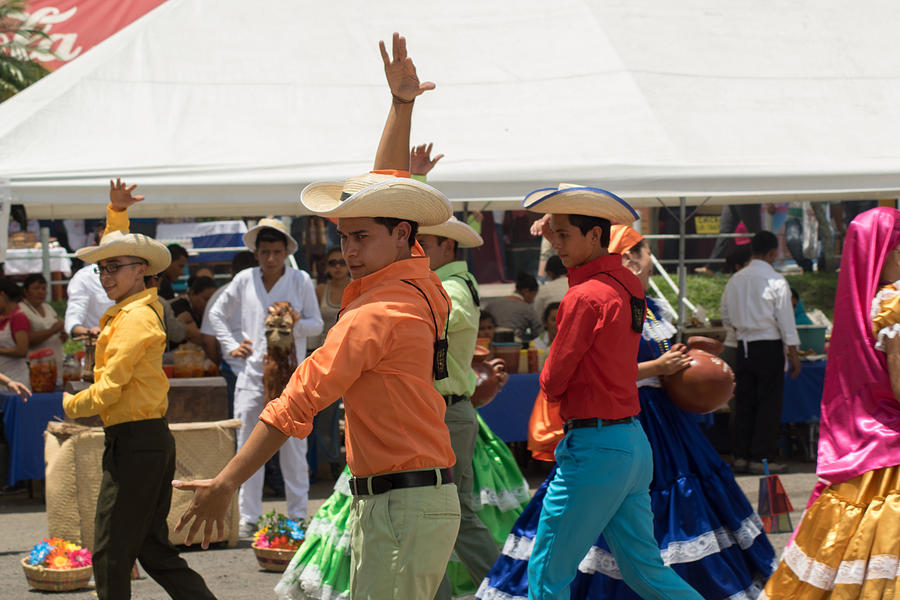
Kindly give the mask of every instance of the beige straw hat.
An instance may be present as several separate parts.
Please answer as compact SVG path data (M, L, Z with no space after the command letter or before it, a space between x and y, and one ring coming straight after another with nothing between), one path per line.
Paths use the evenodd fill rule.
M528 194L523 201L523 207L529 211L542 213L575 214L605 218L613 224L630 225L639 218L638 213L626 202L611 192L598 188L573 184L561 183L557 188L544 188L536 190Z
M264 218L259 220L257 224L245 233L242 238L245 245L252 251L256 252L256 241L260 231L267 228L276 230L287 238L287 254L293 254L297 251L299 246L296 240L289 233L286 226L280 220L271 218Z
M76 256L84 262L94 264L106 259L121 256L135 256L148 262L147 274L152 275L160 273L168 267L171 261L171 256L167 247L161 243L145 235L136 233L128 233L121 231L113 231L103 236L98 246L82 248L76 251Z
M352 177L343 182L314 182L301 191L301 204L317 215L335 218L384 217L409 220L418 223L419 227L438 225L448 220L452 213L448 199L434 187L413 179L377 173L369 173L356 177Z
M448 220L439 225L433 226L420 227L418 231L418 235L433 235L452 239L456 241L461 248L471 248L480 246L484 243L482 238L471 226L458 220L455 216L451 216Z

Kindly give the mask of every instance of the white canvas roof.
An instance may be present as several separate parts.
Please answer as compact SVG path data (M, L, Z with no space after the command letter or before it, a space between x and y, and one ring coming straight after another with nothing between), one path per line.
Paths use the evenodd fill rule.
M120 176L138 185L148 199L132 211L135 216L224 216L298 213L299 191L307 182L359 174L370 168L389 100L376 42L397 30L407 36L420 76L438 84L416 104L412 142L432 141L446 155L429 179L452 198L473 208L515 208L527 191L562 181L600 185L642 206L685 196L690 203L750 200L900 198L900 52L894 51L900 3L877 0L860 5L839 0L759 1L687 0L675 3L658 0L508 0L429 3L396 0L328 2L272 0L253 6L237 0L170 0L0 107L0 175L10 178L14 196L36 217L98 216L110 177Z

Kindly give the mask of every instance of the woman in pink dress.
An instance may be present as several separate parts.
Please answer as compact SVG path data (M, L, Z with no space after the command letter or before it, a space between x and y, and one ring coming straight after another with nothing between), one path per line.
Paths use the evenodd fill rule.
M882 206L858 215L848 228L835 302L835 315L823 396L817 471L820 478L806 512L785 552L778 568L767 583L762 598L807 599L834 598L900 598L900 334L900 211Z

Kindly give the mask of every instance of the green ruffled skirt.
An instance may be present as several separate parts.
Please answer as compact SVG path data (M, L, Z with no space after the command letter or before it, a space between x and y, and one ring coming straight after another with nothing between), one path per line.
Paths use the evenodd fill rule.
M349 600L350 578L350 546L348 522L352 500L349 488L350 471L346 467L334 487L334 492L315 514L308 528L306 539L293 558L275 589L279 598L294 600ZM489 429L479 415L479 433L473 457L475 507L478 515L492 533L499 547L503 544L516 519L530 499L529 487L506 444ZM474 594L479 582L472 582L462 564L455 561L455 554L447 566L455 597Z

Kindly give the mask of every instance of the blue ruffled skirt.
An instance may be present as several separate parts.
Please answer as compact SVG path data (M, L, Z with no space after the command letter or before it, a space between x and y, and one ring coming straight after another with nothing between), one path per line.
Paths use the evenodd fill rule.
M708 600L756 598L774 567L775 553L763 531L761 521L737 484L729 466L723 462L691 416L675 407L662 389L643 387L639 389L641 407L640 420L653 450L654 474L650 491L655 533L664 561ZM555 469L541 486L517 521L505 544L501 555L479 588L476 597L485 600L515 600L527 598L527 565L547 485L555 473ZM581 563L571 589L571 598L603 598L640 599L621 579L615 560L601 535Z

